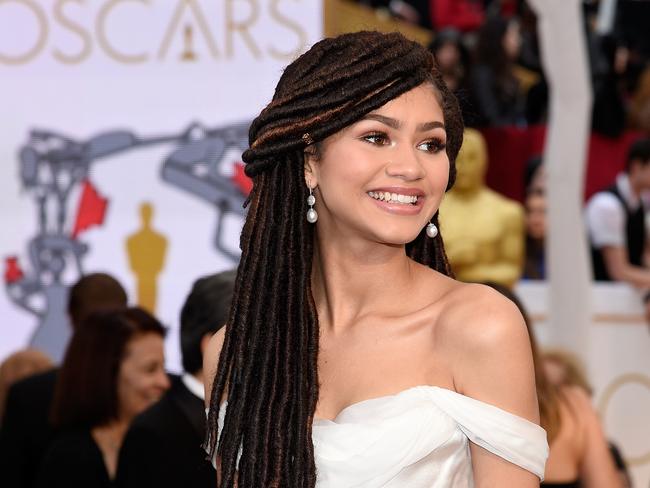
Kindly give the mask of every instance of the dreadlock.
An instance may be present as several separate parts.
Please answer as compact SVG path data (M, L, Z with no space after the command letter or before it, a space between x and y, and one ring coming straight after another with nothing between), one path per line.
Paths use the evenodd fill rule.
M446 149L450 163L450 188L455 176L454 162L462 142L462 121L456 100L446 87L434 66L432 55L424 48L396 33L358 32L320 41L286 68L277 86L273 99L253 122L249 132L249 149L243 153L247 175L253 179L248 211L240 242L242 253L225 337L213 385L205 446L211 456L220 458L220 487L276 487L309 488L316 486L316 471L311 433L318 394L317 356L319 345L318 318L311 290L311 278L314 241L313 225L306 221L308 191L305 184L304 153L306 145L323 140L400 95L426 82L432 85L444 114L447 137ZM405 248L408 256L447 275L451 274L440 234L432 240L423 232ZM220 429L220 401L227 390L227 409Z

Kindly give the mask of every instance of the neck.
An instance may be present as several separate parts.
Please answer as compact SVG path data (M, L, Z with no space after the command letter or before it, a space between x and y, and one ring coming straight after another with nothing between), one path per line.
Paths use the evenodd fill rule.
M401 298L395 290L405 290L406 294L410 288L417 265L405 255L404 246L396 246L374 243L362 238L336 237L337 233L323 233L334 237L320 238L317 233L314 254L312 278L312 291L318 312L321 329L336 333L343 331L357 322L359 318L369 314L381 314L383 304L394 304Z

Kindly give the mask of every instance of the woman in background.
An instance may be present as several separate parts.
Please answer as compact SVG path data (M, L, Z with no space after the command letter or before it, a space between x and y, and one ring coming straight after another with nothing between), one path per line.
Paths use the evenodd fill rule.
M52 423L58 434L45 456L37 477L37 486L44 487L84 486L98 488L111 486L116 472L119 450L124 436L133 418L158 400L169 386L169 380L164 369L163 341L165 330L158 320L141 308L126 308L112 311L98 312L88 317L83 325L76 330L68 347L58 378L51 413Z
M319 41L285 69L270 103L252 123L249 133L250 149L243 153L247 175L254 179L241 240L242 252L228 324L214 336L204 358L209 409L207 448L217 467L220 487L261 488L382 488L457 488L507 486L538 487L547 452L546 433L539 427L532 361L525 325L516 307L488 287L453 280L437 226L439 204L454 180L456 157L462 142L463 126L458 103L441 78L430 51L397 33L357 32Z
M528 329L533 355L541 424L547 432L550 450L541 487L554 488L624 488L621 477L618 473L601 426L600 420L587 394L582 388L575 386L559 386L549 381L545 369L544 360L539 351L530 321L522 304L512 291L499 285L490 283L488 284L515 303L524 317Z
M518 125L525 123L524 112L524 100L519 81L515 74L514 67L521 48L521 39L518 21L511 19L507 20L499 17L490 17L481 28L476 46L476 59L472 68L471 79L472 96L478 112L476 126L495 126Z

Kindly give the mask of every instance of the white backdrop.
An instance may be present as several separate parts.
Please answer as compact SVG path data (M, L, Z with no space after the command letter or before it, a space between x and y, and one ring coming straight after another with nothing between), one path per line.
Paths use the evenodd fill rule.
M108 271L126 286L132 304L135 300L135 275L130 271L125 240L140 228L139 207L144 200L153 204L153 229L167 239L166 263L158 277L157 315L172 329L166 344L169 369L180 369L177 330L178 312L194 278L233 266L226 250L237 252L242 213L220 210L218 202L240 202L245 194L232 181L233 165L239 160L247 124L270 99L281 69L322 35L322 6L317 0L0 0L0 217L3 231L0 236L5 288L0 293L0 359L29 343L41 324L61 316L59 291L79 277L79 272ZM100 196L108 200L103 222L81 232L76 240L70 238L80 203L82 183L86 176ZM39 196L45 198L46 227L39 227ZM166 163L182 168L179 172L162 177ZM56 229L59 208L65 212L62 229ZM219 218L224 217L218 237L221 249L214 244ZM75 261L80 245L87 245L87 251ZM15 305L22 298L33 311ZM47 133L30 138L33 129ZM187 133L192 122L200 125ZM50 354L61 356L55 346ZM63 191L72 180L70 192Z

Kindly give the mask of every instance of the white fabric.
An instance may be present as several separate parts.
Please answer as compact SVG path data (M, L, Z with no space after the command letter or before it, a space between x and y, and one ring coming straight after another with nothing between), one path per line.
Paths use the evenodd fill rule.
M533 473L542 479L548 451L545 431L538 425L493 406L446 389L430 386L418 386L393 395L368 400L351 405L343 410L334 420L316 419L313 425L313 439L317 472L317 488L395 488L399 487L420 488L470 488L474 486L469 441ZM221 431L226 407L220 408L219 425Z
M626 247L626 211L617 197L607 191L594 194L587 204L585 211L586 223L592 245L598 249L607 246ZM650 208L647 193L640 198L633 192L627 175L623 173L616 178L616 187L625 202L628 209L633 212L643 203L645 208ZM646 222L646 233L648 226Z
M203 383L196 378L192 375L188 373L184 373L181 378L182 381L189 391L203 401L205 401L205 391Z

